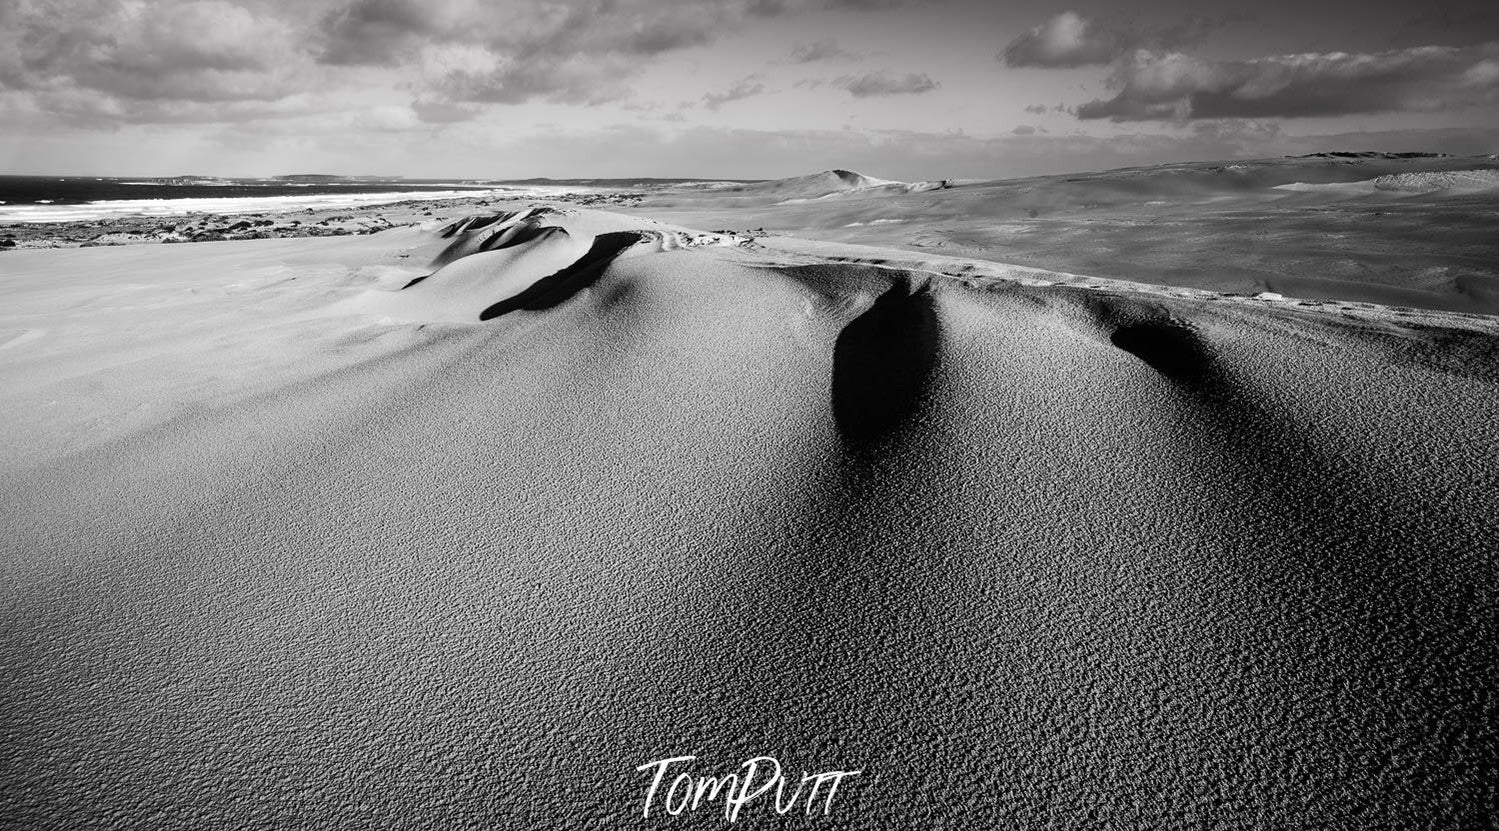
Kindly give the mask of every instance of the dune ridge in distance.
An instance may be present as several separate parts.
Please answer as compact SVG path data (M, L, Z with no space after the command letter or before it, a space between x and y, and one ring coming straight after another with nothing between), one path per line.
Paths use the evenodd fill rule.
M1425 154L1345 153L1303 158L1195 162L997 181L959 180L849 188L836 171L761 184L758 191L667 190L646 195L636 212L694 227L764 228L770 232L830 242L905 249L921 256L970 259L1229 293L1275 293L1311 301L1350 301L1491 315L1499 314L1499 237L1492 233L1499 162L1490 156L1454 157Z

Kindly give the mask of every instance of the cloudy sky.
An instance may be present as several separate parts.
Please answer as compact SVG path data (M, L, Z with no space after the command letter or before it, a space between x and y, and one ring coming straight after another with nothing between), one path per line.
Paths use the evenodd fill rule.
M1150 3L1023 0L456 0L0 0L0 173L267 175L305 171L443 177L618 176L776 177L841 166L888 178L1001 177L1181 160L1266 156L1334 149L1436 150L1457 153L1499 153L1499 4L1487 1L1381 4L1379 0L1160 0Z

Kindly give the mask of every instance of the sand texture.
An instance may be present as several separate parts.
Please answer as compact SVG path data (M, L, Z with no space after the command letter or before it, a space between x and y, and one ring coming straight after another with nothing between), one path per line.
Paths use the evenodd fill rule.
M1499 161L1487 157L1447 158L1319 158L1183 164L996 182L959 181L850 187L832 173L716 193L685 190L650 193L636 211L699 228L763 228L770 233L879 246L1229 293L1276 293L1312 300L1349 300L1408 307L1499 315Z
M0 570L0 815L8 827L202 829L721 828L722 813L640 817L647 761L695 754L709 773L764 753L797 770L858 769L827 816L776 815L762 802L745 808L739 826L879 829L1090 828L1481 828L1495 817L1499 655L1499 321L1470 309L1393 309L1354 298L1253 297L1104 269L1046 269L912 246L907 236L826 241L690 230L670 216L744 216L706 191L653 219L528 202L362 236L11 252L0 255L0 499L6 507ZM964 186L877 199L962 199Z

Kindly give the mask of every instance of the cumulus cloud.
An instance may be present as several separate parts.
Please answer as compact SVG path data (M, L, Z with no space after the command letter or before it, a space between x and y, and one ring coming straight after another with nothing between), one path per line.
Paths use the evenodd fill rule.
M396 62L425 37L443 34L449 27L446 17L452 9L451 4L431 3L426 8L406 0L357 0L352 3L333 9L322 18L320 28L323 38L319 58L322 62L338 65L376 65Z
M299 60L288 44L295 40L294 33L282 19L258 15L226 0L168 1L148 4L96 1L80 5L26 4L7 7L0 29L0 87L30 91L46 101L81 100L96 97L150 102L173 101L205 103L277 100L294 92L295 83L288 70Z
M1126 44L1125 34L1117 30L1100 26L1070 10L1056 15L1037 27L1011 41L999 56L1008 65L1018 67L1074 67L1109 63L1124 51Z
M628 98L630 82L657 56L712 43L750 19L822 9L858 10L885 7L890 3L852 0L720 0L688 4L657 0L389 0L0 0L0 92L10 97L10 109L36 114L55 113L69 120L111 122L227 118L250 112L281 113L289 102L321 97L324 104L350 110L387 104L416 114L422 125L465 120L471 104L513 104L536 100L591 104ZM811 57L827 57L829 44L813 44ZM413 109L395 102L414 98L421 103ZM392 108L385 122L401 121Z
M1181 53L1134 52L1117 67L1109 83L1117 91L1112 98L1094 100L1077 108L1078 118L1120 121L1333 116L1400 111L1442 111L1499 101L1499 46L1499 42L1473 47L1420 47L1369 54L1319 53L1278 56L1248 61L1212 61Z
M709 93L703 96L704 105L709 109L717 112L724 104L758 95L766 91L765 84L758 82L753 76L740 80L729 89L720 93Z
M1136 49L1146 48L1157 51L1178 49L1202 38L1228 23L1243 18L1240 14L1217 16L1185 14L1170 25L1145 28L1120 22L1087 18L1069 10L1053 16L1035 28L1011 41L996 57L1012 67L1071 68L1083 66L1109 64Z
M782 15L812 9L872 10L902 5L900 0L731 0L685 4L661 0L511 0L499 8L483 0L345 0L327 12L320 20L321 44L319 59L330 64L363 65L394 65L402 62L417 44L444 43L484 44L505 57L534 57L545 52L564 56L600 53L649 56L709 43L744 19ZM829 41L813 44L812 49L837 48Z
M904 75L892 75L881 71L859 75L848 75L839 77L833 81L833 85L846 90L856 98L881 97L905 94L919 94L929 92L938 88L940 84L924 73L908 73Z
M685 8L652 0L578 0L565 4L533 0L516 0L500 8L474 0L355 0L330 11L320 21L322 44L320 61L336 64L393 65L403 62L417 44L479 44L502 56L525 59L547 54L563 57L582 54L650 56L710 42L725 27L748 16L751 4L734 0Z
M708 44L749 18L772 16L815 8L863 10L888 7L896 3L846 0L717 0L711 3L680 4L661 0L578 0L564 4L543 0L514 0L501 12L481 0L351 0L322 17L320 59L324 64L394 66L406 64L418 48L478 48L491 57L492 68L459 68L429 82L432 92L454 101L514 104L538 98L557 102L597 104L628 95L624 82L639 72L646 58ZM832 41L806 46L804 60L824 60L843 54Z
M596 105L629 97L630 89L626 81L631 69L630 63L615 56L581 56L569 58L544 55L522 60L512 59L491 70L482 71L459 69L429 83L428 89L441 98L453 102L508 104L519 104L538 98L558 103Z

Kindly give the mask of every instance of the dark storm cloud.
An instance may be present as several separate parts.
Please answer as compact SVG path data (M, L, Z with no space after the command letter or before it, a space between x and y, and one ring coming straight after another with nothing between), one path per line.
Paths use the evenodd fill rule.
M1109 82L1118 92L1110 99L1092 101L1077 108L1078 118L1120 121L1329 116L1400 111L1447 111L1499 101L1499 42L1473 47L1421 47L1370 54L1331 53L1277 56L1250 61L1212 61L1181 53L1161 54L1140 50L1121 62Z
M917 94L929 92L939 88L940 84L924 73L908 73L904 75L893 75L881 72L842 76L834 80L831 84L846 90L856 98L879 97L907 94Z

